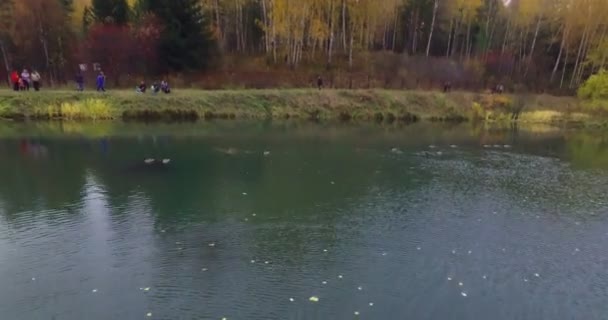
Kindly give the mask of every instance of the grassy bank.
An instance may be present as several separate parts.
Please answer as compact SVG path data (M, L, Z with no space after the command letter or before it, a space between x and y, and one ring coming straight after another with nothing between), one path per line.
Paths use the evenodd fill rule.
M324 120L396 122L437 121L511 121L542 123L608 123L608 113L583 107L576 99L547 96L510 96L455 92L447 94L426 91L368 90L349 90L277 89L273 90L231 90L219 91L179 90L169 95L137 94L131 91L113 91L106 93L89 92L53 91L19 93L8 91L0 91L0 118L19 120L23 119L42 120L52 119L73 120L105 120L112 119L135 120L186 120L209 119L297 119Z

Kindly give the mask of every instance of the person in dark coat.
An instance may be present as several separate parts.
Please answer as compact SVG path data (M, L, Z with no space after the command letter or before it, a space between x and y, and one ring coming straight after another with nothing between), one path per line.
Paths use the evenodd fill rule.
M162 80L161 83L160 88L163 93L167 94L171 93L171 90L169 84L166 80Z
M75 81L77 85L77 90L79 91L83 91L84 89L84 77L82 73L83 72L78 72L75 77Z
M100 71L96 81L97 87L97 91L100 92L105 92L105 82L106 78L104 73Z
M140 93L145 93L147 88L145 82L143 81L141 81L139 85L136 89L137 92Z

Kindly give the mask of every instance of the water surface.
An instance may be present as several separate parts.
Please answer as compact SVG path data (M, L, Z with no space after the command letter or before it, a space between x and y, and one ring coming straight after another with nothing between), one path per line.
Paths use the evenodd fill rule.
M113 124L2 124L0 131L0 313L4 319L382 319L604 319L608 313L608 196L608 133L551 129L493 129L458 126L419 125L396 127L286 123L223 123L167 125ZM143 158L171 158L167 167L144 166Z

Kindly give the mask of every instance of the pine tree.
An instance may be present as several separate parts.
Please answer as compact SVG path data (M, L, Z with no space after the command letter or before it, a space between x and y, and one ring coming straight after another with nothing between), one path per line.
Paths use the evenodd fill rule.
M159 58L166 64L166 68L173 71L201 70L210 66L210 61L214 56L216 44L208 28L207 21L203 15L199 0L143 0L145 10L155 15L162 23L163 29L160 41L159 54Z
M121 25L128 23L129 19L130 9L127 0L93 0L91 9L96 21L105 23L109 22Z

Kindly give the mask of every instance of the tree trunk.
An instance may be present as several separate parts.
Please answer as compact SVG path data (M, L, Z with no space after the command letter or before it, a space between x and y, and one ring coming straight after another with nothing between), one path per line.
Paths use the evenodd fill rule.
M463 18L461 12L461 15L454 29L454 33L452 37L452 40L451 57L452 55L453 57L458 49L457 43L458 45L458 37L462 23Z
M450 25L448 39L447 45L446 56L448 58L450 57L452 37L453 31L454 18L450 19Z
M42 35L40 40L43 47L43 49L46 61L46 69L49 70L50 70L50 58L49 54L47 41L44 39ZM53 86L54 84L53 77L51 77L49 78L50 82L50 85Z
M558 69L559 65L564 49L566 39L568 30L566 28L563 32L562 37L562 41L561 41L559 53L554 65L550 78L550 83L553 83L554 78Z
M490 20L492 13L494 1L490 0L489 2L489 6L487 15L486 17L485 28L484 33L485 31L486 40L488 39L489 35L489 28Z
M329 38L327 62L327 67L331 66L332 62L333 51L334 37L334 7L333 0L331 0L330 3L330 7L329 28Z
M575 80L575 85L579 85L582 79L583 74L586 66L583 62L585 60L589 50L590 50L591 45L595 42L595 38L598 30L596 26L594 26L593 29L594 30L592 34L587 36L585 40L585 44L583 48L583 52L581 56L581 65L580 65L577 77Z
M569 55L569 50L567 46L566 49L566 54L564 59L564 63L563 63L561 79L560 84L560 89L563 88L564 80L565 80L566 68Z
M216 25L218 32L218 40L220 45L220 49L223 49L224 45L224 38L221 23L220 17L219 0L215 0L214 3L214 9L215 13Z
M528 54L528 59L524 73L524 78L527 77L531 61L532 61L535 48L539 32L541 22L542 18L542 14L540 14L537 21L535 32L533 40L530 51Z
M351 26L350 38L349 49L349 70L352 71L353 63L353 51L354 37L354 33L353 26Z
M488 55L490 50L492 47L492 45L494 38L497 22L498 19L496 18L494 19L493 19L491 31L488 39L487 42L484 54L484 62L487 62Z
M392 50L395 51L397 35L398 19L397 13L395 13L394 22L393 32L392 45Z
M268 20L267 11L266 0L261 0L262 6L262 11L264 27L264 37L265 53L268 54L270 50L270 44L268 34L268 29L269 24ZM218 0L216 0L217 3Z
M347 49L347 44L346 25L346 0L342 0L342 10L341 14L342 18L342 38L343 50L346 51Z
M3 60L7 74L8 85L11 81L10 78L10 68L8 59L4 44L4 43L1 39L0 41L0 51L1 51L3 56Z
M236 47L236 51L239 52L241 51L240 43L240 27L239 8L239 4L238 0L235 0L235 25Z
M415 55L417 51L418 28L418 7L413 13L412 11L412 23L413 27L412 34L412 45L411 49L412 51L412 55Z
M431 24L426 50L426 56L428 57L430 52L430 48L433 35L438 7L439 5L438 0L435 0L434 2L434 6Z
M466 59L469 60L471 56L472 47L471 32L471 22L469 21L467 26L466 45Z
M501 47L501 51L498 72L500 74L502 73L504 54L506 50L507 39L509 38L511 29L511 19L509 18L507 23L507 27L505 31L505 36L504 34L503 42Z
M388 27L388 23L385 19L384 24L383 32L382 43L382 50L385 51L387 50L387 39Z
M598 44L597 50L602 50L601 58L601 62L600 63L594 62L593 66L595 70L599 70L603 69L604 65L605 65L606 57L608 53L603 50L602 49L603 45L606 41L606 38L608 30L608 25L606 25L603 31L599 41L597 42ZM598 64L599 65L599 69L598 66Z
M272 26L272 42L271 40L272 46L273 56L273 60L276 65L277 61L277 47L276 40L277 42L276 35L276 29L275 25L274 12L275 8L273 6L273 12L272 10L273 15L272 22L271 20Z
M570 82L569 86L571 89L574 85L574 82L576 74L577 74L579 65L581 61L581 57L583 49L583 45L584 45L587 34L588 28L586 27L583 33L583 37L580 42L578 50L574 68L572 73Z

